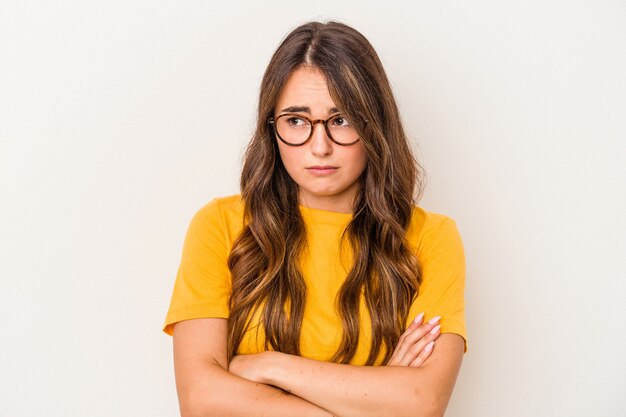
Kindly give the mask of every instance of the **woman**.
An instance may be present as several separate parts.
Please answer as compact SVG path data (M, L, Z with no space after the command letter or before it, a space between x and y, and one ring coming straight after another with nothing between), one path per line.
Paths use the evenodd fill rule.
M241 180L241 195L217 198L196 212L189 228L164 330L173 336L177 388L182 416L443 416L457 376L465 346L463 293L465 268L462 244L454 221L444 215L429 213L413 204L422 191L421 170L412 155L386 75L372 46L359 32L343 24L311 22L297 28L286 37L273 56L262 81L256 130L246 153Z

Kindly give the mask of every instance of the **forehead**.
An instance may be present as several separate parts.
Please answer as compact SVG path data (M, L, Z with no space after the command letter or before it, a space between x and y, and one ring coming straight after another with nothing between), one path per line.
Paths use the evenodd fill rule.
M328 112L331 108L336 107L329 93L326 80L323 74L319 69L312 67L301 67L293 71L285 85L277 101L276 110L279 111L287 107L310 107L312 113L321 112Z

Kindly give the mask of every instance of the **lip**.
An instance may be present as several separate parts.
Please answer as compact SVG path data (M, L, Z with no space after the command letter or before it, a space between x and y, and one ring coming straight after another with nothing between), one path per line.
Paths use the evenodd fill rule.
M309 172L314 175L326 175L331 174L335 172L339 169L339 167L333 166L312 166L306 168L308 172Z

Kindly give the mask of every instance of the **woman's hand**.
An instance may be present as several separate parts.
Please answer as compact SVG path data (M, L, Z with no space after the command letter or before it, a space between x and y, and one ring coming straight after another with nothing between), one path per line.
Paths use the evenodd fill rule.
M229 372L242 378L255 382L262 383L266 383L265 371L267 370L268 364L267 362L270 352L262 352L254 354L236 355L231 360L228 367Z
M440 336L439 316L432 318L429 322L422 324L424 313L420 313L401 336L391 358L385 366L401 366L420 367L432 353L435 341Z

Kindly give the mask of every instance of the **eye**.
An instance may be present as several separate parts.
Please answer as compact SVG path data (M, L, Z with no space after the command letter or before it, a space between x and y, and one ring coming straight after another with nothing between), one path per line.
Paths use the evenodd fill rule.
M351 125L346 117L342 115L338 115L333 118L332 123L333 126L342 127L348 127Z
M286 117L286 123L291 127L298 127L305 126L309 123L304 119L296 116L292 116L290 117Z

